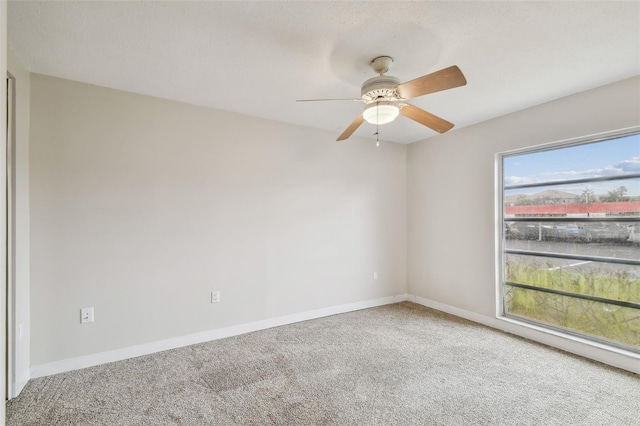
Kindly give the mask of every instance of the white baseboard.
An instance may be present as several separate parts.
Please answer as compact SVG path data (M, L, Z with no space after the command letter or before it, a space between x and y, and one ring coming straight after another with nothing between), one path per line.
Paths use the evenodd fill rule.
M259 321L202 332L128 347L94 354L31 366L31 378L41 377L127 359L200 343L234 336L275 327L318 318L379 306L396 303L407 300L408 294L399 295L330 307L273 318Z
M408 295L406 300L441 311L485 325L495 328L499 328L499 321L495 318L490 317L470 311L445 304L418 296Z
M31 377L30 376L30 370L25 370L18 378L16 381L15 385L14 394L15 396L19 395L24 388Z
M500 330L510 333L623 369L640 375L640 355L626 351L614 349L575 337L567 337L558 333L509 319L495 318L421 297L408 294L394 296L324 308L233 326L157 341L99 353L31 366L31 378L41 377L127 359L191 345L313 319L379 306L401 302L406 300ZM21 390L30 377L21 377L19 381Z
M444 312L509 333L513 334L550 346L629 371L636 374L640 374L640 355L623 349L614 348L574 336L569 336L551 330L508 318L491 317L414 295L407 295L407 300L431 308Z

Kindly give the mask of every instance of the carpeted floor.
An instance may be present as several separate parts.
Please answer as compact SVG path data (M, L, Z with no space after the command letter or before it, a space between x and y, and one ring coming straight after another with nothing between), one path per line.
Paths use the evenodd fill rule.
M640 377L632 374L540 345L408 302L404 302L295 324L30 381L20 396L7 404L7 425L388 425L640 425Z

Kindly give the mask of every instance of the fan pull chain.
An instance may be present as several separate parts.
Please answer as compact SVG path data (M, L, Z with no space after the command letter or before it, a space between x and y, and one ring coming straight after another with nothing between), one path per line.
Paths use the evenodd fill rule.
M376 138L376 146L379 147L379 102L380 101L376 102L376 134L375 132Z

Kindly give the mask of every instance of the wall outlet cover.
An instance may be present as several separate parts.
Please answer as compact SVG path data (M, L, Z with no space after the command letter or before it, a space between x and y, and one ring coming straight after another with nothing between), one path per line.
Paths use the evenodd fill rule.
M94 322L94 310L93 306L88 308L82 308L81 311L81 323L87 323Z

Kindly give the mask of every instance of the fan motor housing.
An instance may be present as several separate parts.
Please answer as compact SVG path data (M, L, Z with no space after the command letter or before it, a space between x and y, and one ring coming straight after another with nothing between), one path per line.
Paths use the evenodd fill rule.
M393 76L381 75L366 80L361 86L361 95L364 101L372 101L398 97L396 92L396 88L400 83L399 79Z

